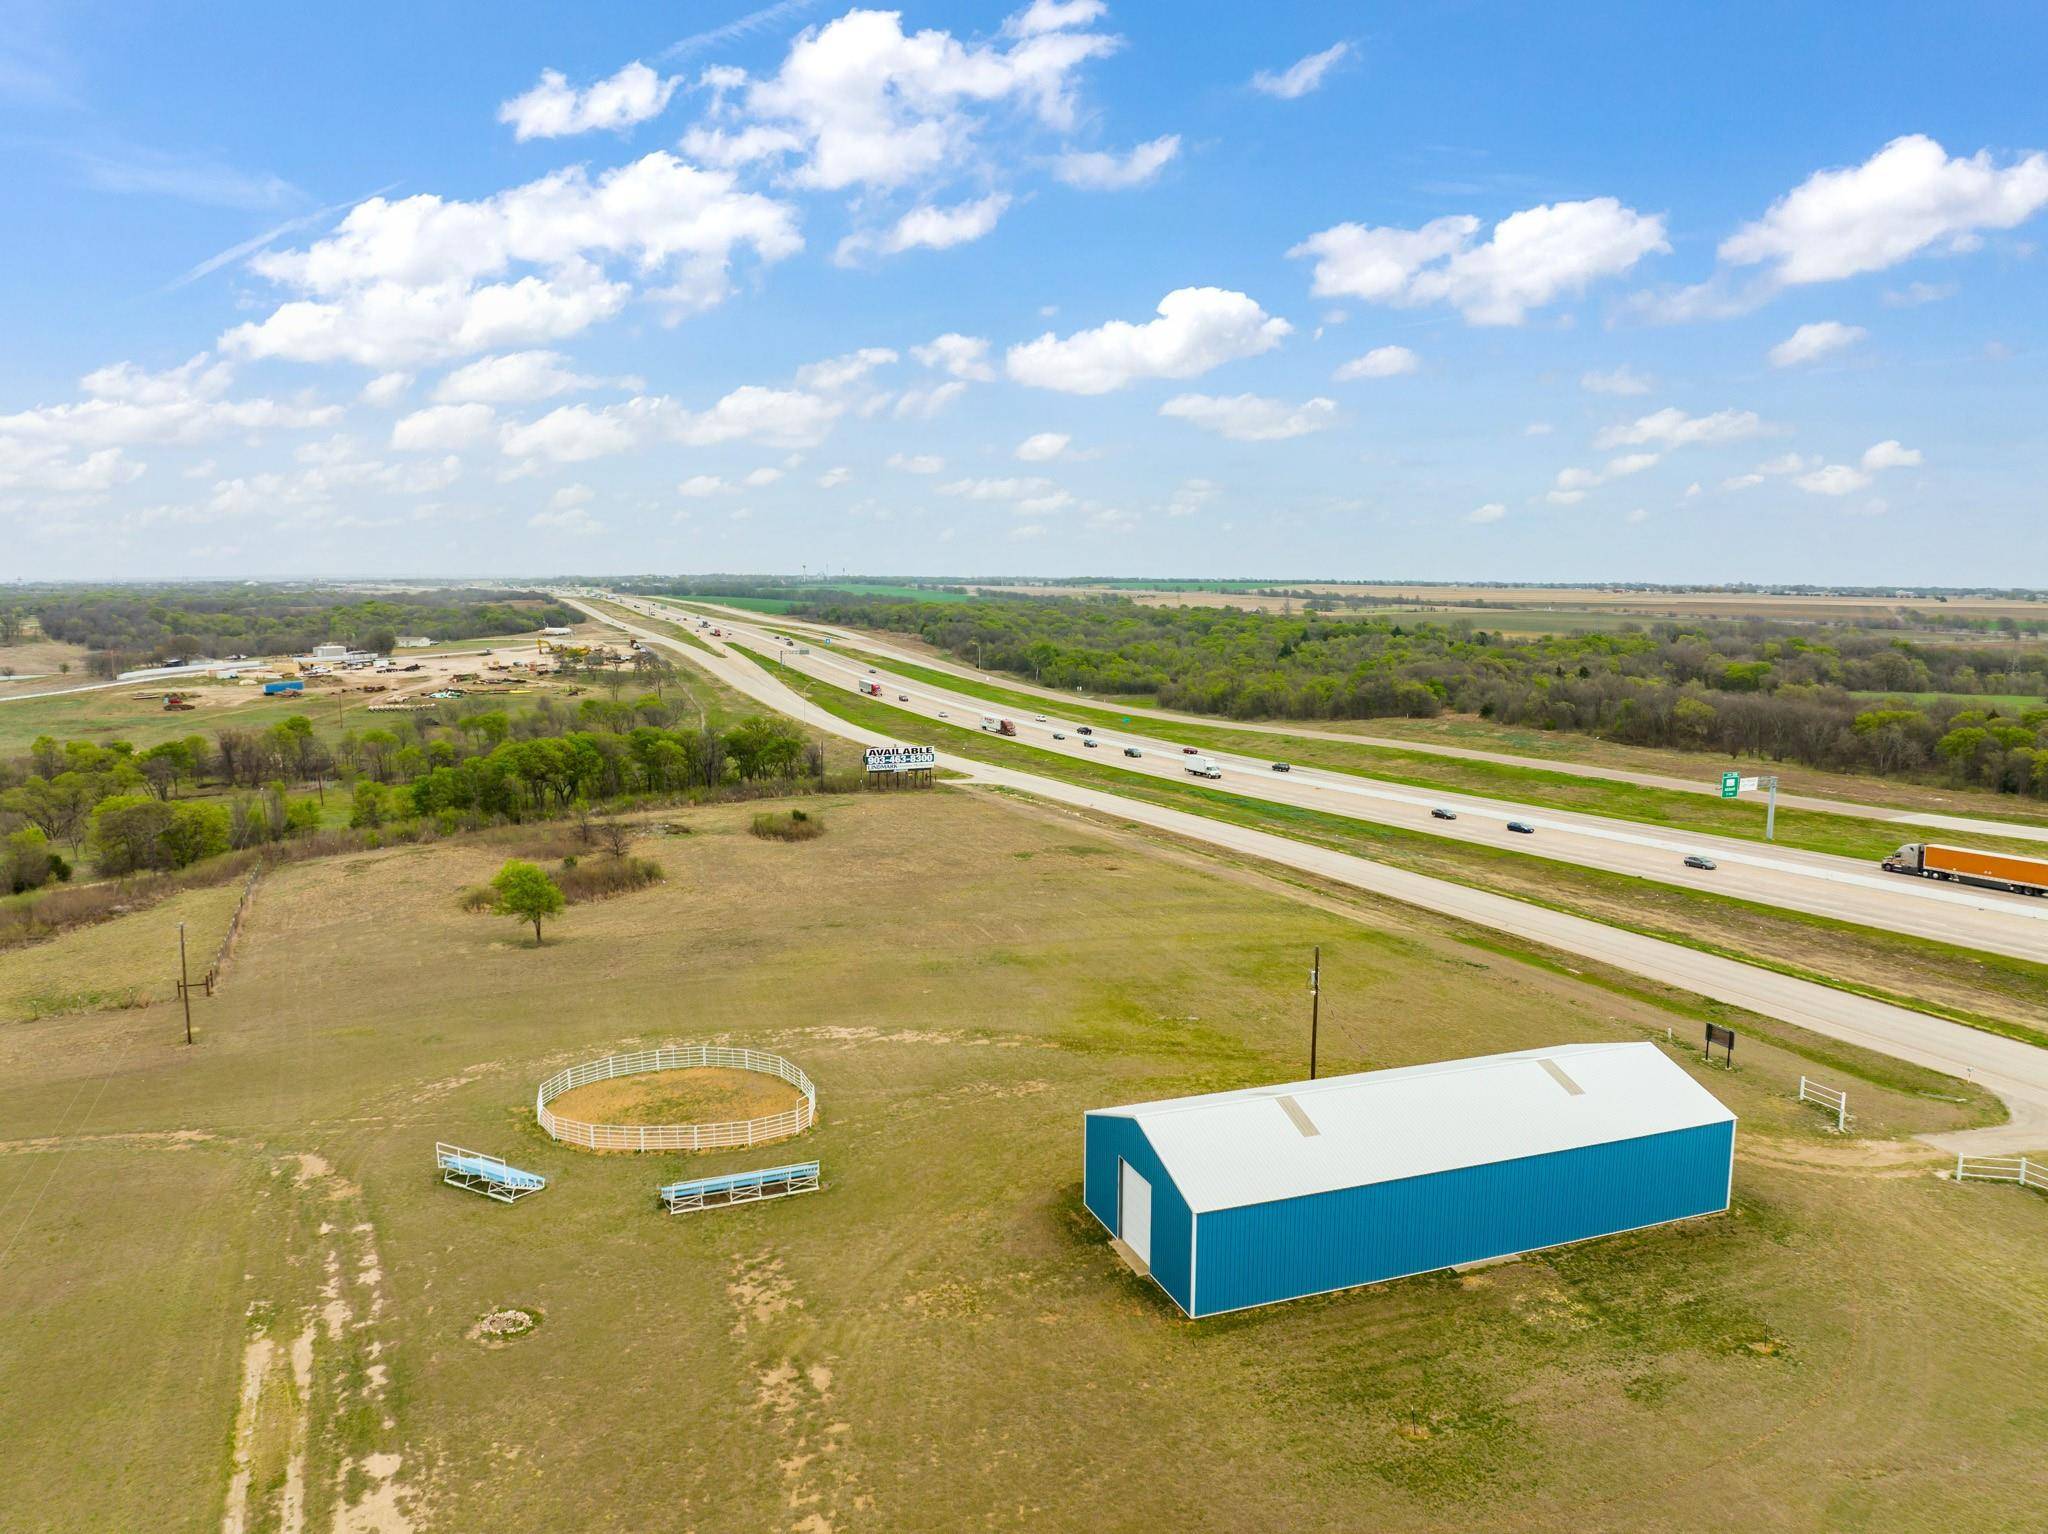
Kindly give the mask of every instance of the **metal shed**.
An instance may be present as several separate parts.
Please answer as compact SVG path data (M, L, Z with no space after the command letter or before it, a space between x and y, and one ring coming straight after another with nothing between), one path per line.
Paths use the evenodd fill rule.
M1201 1317L1550 1247L1726 1210L1730 1199L1735 1115L1653 1043L1568 1045L1089 1111L1084 1120L1084 1201L1186 1314Z

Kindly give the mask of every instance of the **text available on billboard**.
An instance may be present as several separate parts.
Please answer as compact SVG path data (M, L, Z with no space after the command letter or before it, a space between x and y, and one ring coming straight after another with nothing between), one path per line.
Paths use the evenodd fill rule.
M865 752L866 770L870 772L897 772L933 769L936 763L936 749L929 746L868 747Z

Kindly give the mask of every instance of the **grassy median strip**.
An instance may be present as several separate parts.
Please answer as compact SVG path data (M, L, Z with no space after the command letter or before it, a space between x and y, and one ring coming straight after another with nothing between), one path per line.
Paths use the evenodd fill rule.
M1728 800L1625 782L1375 745L1235 729L1227 723L1200 725L1073 700L1044 697L838 644L834 652L849 659L886 668L902 677L1032 714L1054 709L1077 722L1270 760L1278 759L1377 781L1505 799L1529 807L1582 812L1689 833L1752 840L1762 847L1765 811L1760 799ZM1780 806L1777 816L1775 845L1876 862L1905 842L1948 835L1914 826ZM2041 844L2012 839L1970 837L1970 845L2025 855L2042 855ZM1703 782L1719 775L1710 763L1700 767Z
M1701 893L1621 874L1440 838L1201 786L1156 780L1026 746L974 729L933 721L816 680L737 644L733 647L814 703L848 721L899 735L910 718L920 733L972 757L1319 845L1520 899L1545 907L1944 1018L2042 1047L2048 1047L2048 966L1727 896Z

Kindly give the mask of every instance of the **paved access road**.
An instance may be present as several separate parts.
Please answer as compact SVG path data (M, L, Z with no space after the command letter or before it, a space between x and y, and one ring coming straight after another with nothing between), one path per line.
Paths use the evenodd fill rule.
M1303 724L1251 723L1148 707L1137 716L1194 726L1414 752L1419 754L1538 770L1568 776L1612 781L1718 798L1719 769L1704 757L1700 776L1682 777L1551 758L1541 758L1401 737L1322 729ZM1927 831L2048 843L2048 825L1921 811L1818 796L1779 793L1779 806L1900 825L1900 841L1929 840ZM878 636L804 620L801 627L877 654L1044 699L1048 705L1076 703L1072 695L997 673L987 673L945 658L911 653ZM761 627L762 615L699 599L690 599L692 606L727 614L737 623ZM1083 699L1096 708L1110 710L1116 705Z
M1250 797L1516 852L2002 954L2048 962L2048 900L1885 873L1871 863L1723 837L1694 834L1580 812L1533 808L1479 796L1390 784L1335 771L1301 768L1276 773L1270 760L1210 750L1223 775L1210 785ZM864 680L882 685L884 702L907 713L972 727L993 714L1011 720L1020 744L1146 777L1188 782L1185 749L1132 728L1083 734L1082 726L1061 719L1051 698L1043 715L1014 711L835 654L827 646L813 645L807 655L780 643L774 629L753 618L723 620L717 626L730 637L815 678L851 690ZM1711 871L1686 867L1689 854L1704 854L1718 865ZM635 598L625 604L649 616L663 617L662 608ZM1510 821L1532 827L1530 835L1507 831Z
M2007 1126L1927 1138L1946 1149L1992 1154L2048 1146L2048 1051L1929 1016L1496 894L1374 863L1366 859L1107 792L940 752L939 763L976 783L1009 787L1048 801L1105 813L1215 847L1231 850L1509 934L1976 1082L1999 1094L2013 1115ZM794 720L863 745L898 744L898 739L849 723L802 698L759 668L720 647L712 654L571 600L593 618L618 625Z

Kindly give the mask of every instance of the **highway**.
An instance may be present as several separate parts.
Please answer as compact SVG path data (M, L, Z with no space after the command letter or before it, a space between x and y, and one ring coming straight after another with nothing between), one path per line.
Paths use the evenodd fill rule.
M1377 864L1367 859L1043 776L986 764L942 750L939 763L975 784L1006 787L1054 802L1166 831L1189 841L1259 858L1629 972L1981 1084L2004 1099L2012 1118L2005 1126L1925 1137L1942 1149L1989 1155L2048 1146L2048 1051L1920 1013L1471 887ZM708 652L569 598L582 611L665 649L775 711L819 730L864 745L898 744L898 739L849 723L804 699L756 666L722 648Z
M1223 775L1209 785L1259 799L1572 864L2026 959L2048 962L2048 900L1882 872L1869 863L1816 853L1456 793L1390 784L1339 772L1304 768L1275 773L1271 760L1209 750ZM1051 698L1044 716L999 710L997 705L877 669L814 644L807 655L780 644L774 630L756 620L729 619L717 625L730 636L808 675L849 690L864 679L883 686L883 701L905 712L973 728L991 711L1013 720L1019 744L1156 779L1189 783L1183 747L1132 730L1083 734L1083 726L1061 719ZM630 608L670 622L683 616L635 598ZM1719 865L1711 871L1688 868L1683 860L1697 852ZM1531 835L1509 832L1510 820L1532 827ZM1449 810L1456 819L1437 818L1437 809Z
M1147 707L1141 717L1194 726L1418 753L1424 755L1530 769L1566 776L1617 782L1717 798L1719 770L1704 760L1700 776L1683 777L1552 758L1542 758L1364 732L1321 729L1305 724L1253 723ZM1929 840L1928 831L2048 843L2048 825L1912 810L1836 798L1780 792L1779 806L1899 825L1901 841ZM875 635L805 620L800 627L876 654L1068 706L1080 701L1102 710L1117 706L1036 685L1004 674L984 672L947 658L908 652ZM737 623L760 627L762 615L700 599L690 599L690 606L727 615ZM1743 763L1746 774L1755 775L1757 763Z

